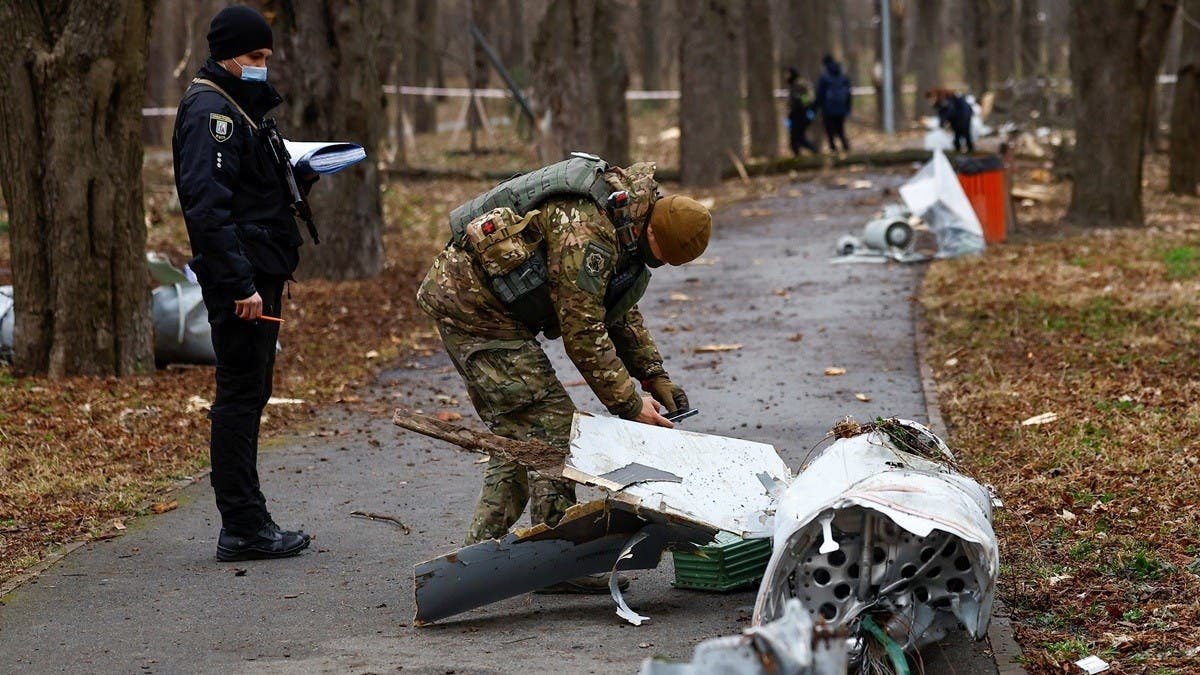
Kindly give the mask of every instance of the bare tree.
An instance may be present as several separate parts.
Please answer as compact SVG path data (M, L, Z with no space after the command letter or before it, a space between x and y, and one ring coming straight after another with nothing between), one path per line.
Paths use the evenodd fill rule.
M436 0L415 0L415 16L412 28L417 39L406 39L407 53L411 55L413 66L414 86L425 87L434 86L436 82L436 64L439 60L439 54L435 48L439 43L438 4ZM435 96L421 95L413 97L413 124L415 132L424 134L437 132L437 100Z
M913 46L914 68L917 78L917 86L913 101L913 118L918 119L930 113L924 97L927 91L941 85L942 34L941 19L943 8L943 0L917 0L914 4L916 34Z
M830 17L832 13L831 0L811 0L797 1L793 0L783 3L787 10L781 18L787 28L786 40L780 45L781 52L789 62L784 64L797 67L804 77L815 79L821 70L821 58L832 49Z
M592 80L592 24L596 0L560 0L550 4L539 23L533 46L533 86L539 118L543 127L540 137L539 156L543 162L559 161L573 151L597 151L595 86Z
M989 66L990 62L989 43L990 0L962 0L962 28L963 32L962 45L964 72L968 87L975 95L980 96L989 90L990 84Z
M661 37L664 14L663 9L663 0L638 0L639 27L642 32L641 39L637 42L639 53L639 66L642 89L653 90L662 89L664 80Z
M990 25L992 35L991 40L992 57L991 78L1001 86L1008 86L1017 72L1016 37L1018 33L1017 22L1016 0L989 0L992 10Z
M18 372L59 377L79 375L128 375L153 368L150 304L144 255L146 238L141 177L143 155L141 109L146 87L146 59L153 1L93 2L84 0L43 3L10 0L0 4L0 63L0 148L0 184L8 204L15 301L15 362Z
M1068 33L1070 18L1069 0L1044 0L1046 17L1044 34L1048 36L1046 47L1046 72L1049 76L1056 77L1064 75L1067 47L1067 41L1060 38Z
M527 75L528 49L525 30L525 0L507 0L505 20L494 27L499 30L498 35L500 39L500 56L505 66L519 81Z
M624 166L630 163L629 142L630 133L628 108L625 95L629 87L629 74L621 48L619 25L621 9L615 3L604 0L595 3L593 20L592 67L596 103L598 147L599 154L612 164Z
M1070 28L1071 70L1075 104L1076 143L1073 158L1074 188L1067 219L1077 224L1098 227L1143 225L1142 182L1143 147L1157 72L1177 3L1134 0L1111 0L1104 2L1072 0Z
M681 90L680 115L680 175L682 184L692 186L709 186L720 182L722 170L729 162L728 155L741 156L741 130L739 104L739 90L736 86L736 61L728 57L736 52L737 39L733 0L697 0L681 18L680 68Z
M750 154L759 157L776 157L779 152L779 134L778 113L774 94L776 72L769 0L745 0L743 25L745 30L743 40L745 48L747 92L747 104L750 133Z
M275 55L271 66L278 75L272 79L286 99L280 113L287 116L282 128L294 138L309 140L350 140L362 144L372 156L379 149L383 134L384 108L377 48L387 21L380 2L345 3L338 0L311 0L300 3L282 3L274 9ZM382 219L377 163L371 158L316 184L310 196L322 237L321 245L305 248L300 270L303 275L337 280L365 278L376 275L383 269Z
M1197 113L1200 108L1200 28L1190 18L1200 16L1200 0L1183 0L1181 4L1182 21L1181 26L1182 36L1174 98L1171 110L1169 158L1170 162L1168 190L1174 194L1195 195L1200 175L1200 117Z
M1042 56L1043 46L1042 0L1021 0L1020 10L1019 51L1021 71L1021 76L1027 80L1031 80L1043 74L1043 60Z

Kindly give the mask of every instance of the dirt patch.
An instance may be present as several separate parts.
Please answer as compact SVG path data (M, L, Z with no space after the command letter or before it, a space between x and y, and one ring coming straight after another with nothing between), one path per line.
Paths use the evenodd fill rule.
M1200 666L1200 576L1200 526L1195 505L1200 502L1200 355L1200 312L1194 299L1200 288L1200 227L1194 219L1199 200L1164 196L1163 161L1153 157L1148 163L1147 228L1138 230L1063 231L1058 225L1070 194L1067 185L1050 184L1054 198L1022 209L1023 223L1012 243L990 248L982 258L934 263L924 283L922 301L931 331L930 356L954 448L970 472L996 485L1006 507L997 511L996 526L1003 545L1001 590L1033 672L1060 672L1075 660L1094 653L1127 672L1190 672Z

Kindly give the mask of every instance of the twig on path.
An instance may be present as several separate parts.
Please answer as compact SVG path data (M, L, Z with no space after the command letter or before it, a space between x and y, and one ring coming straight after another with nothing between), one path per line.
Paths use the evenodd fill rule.
M395 525L401 529L405 535L411 534L411 528L395 517L384 514L355 510L349 514L353 517L357 517L370 520L388 522Z

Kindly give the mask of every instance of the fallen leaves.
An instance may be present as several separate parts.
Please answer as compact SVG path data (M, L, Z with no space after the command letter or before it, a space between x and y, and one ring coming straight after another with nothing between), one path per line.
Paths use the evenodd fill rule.
M861 402L869 402L872 400L871 397L863 393L859 392L854 395L857 400Z
M1200 276L1195 270L1169 270L1170 251L1185 260L1195 255L1200 237L1194 199L1165 195L1166 161L1147 157L1146 228L1107 230L1074 227L1062 221L1070 185L1053 185L1053 197L1022 210L1020 241L991 248L978 259L934 262L927 271L920 300L930 327L928 361L936 366L942 414L953 430L951 444L964 470L1000 489L1008 508L996 511L995 527L1003 555L998 597L1008 606L1031 673L1081 672L1072 662L1090 653L1100 654L1122 672L1200 672L1200 656L1193 628L1200 625L1200 568L1193 534L1200 530L1200 451L1200 359L1196 359L1200 319L1195 293Z
M828 367L823 371L825 376L840 376L846 374L846 369L842 367L830 366L832 367Z
M743 345L740 343L725 344L710 344L697 347L693 350L693 353L701 354L704 353L715 353L736 351L741 349Z
M462 414L455 411L441 410L436 413L437 419L444 422L453 422L461 420L463 418Z
M155 514L162 514L177 509L180 503L176 500L169 500L171 501L157 502L150 506L150 511Z
M692 299L689 295L679 292L671 292L668 296L669 301L674 302L686 302Z

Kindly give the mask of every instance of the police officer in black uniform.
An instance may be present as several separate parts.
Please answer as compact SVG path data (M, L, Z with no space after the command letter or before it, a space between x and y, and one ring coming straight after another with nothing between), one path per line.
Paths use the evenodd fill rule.
M256 464L261 413L270 396L279 324L261 317L280 318L283 287L297 267L301 239L292 210L293 200L283 166L267 137L264 115L283 100L266 79L266 63L273 50L272 28L259 12L244 6L232 6L221 11L213 18L208 36L210 56L193 81L179 107L172 141L176 184L194 255L190 264L200 282L211 325L216 361L216 395L211 410L211 479L222 521L216 556L222 561L284 557L297 554L309 545L310 537L302 532L284 531L273 521L261 490ZM300 179L301 190L306 193L312 182Z

